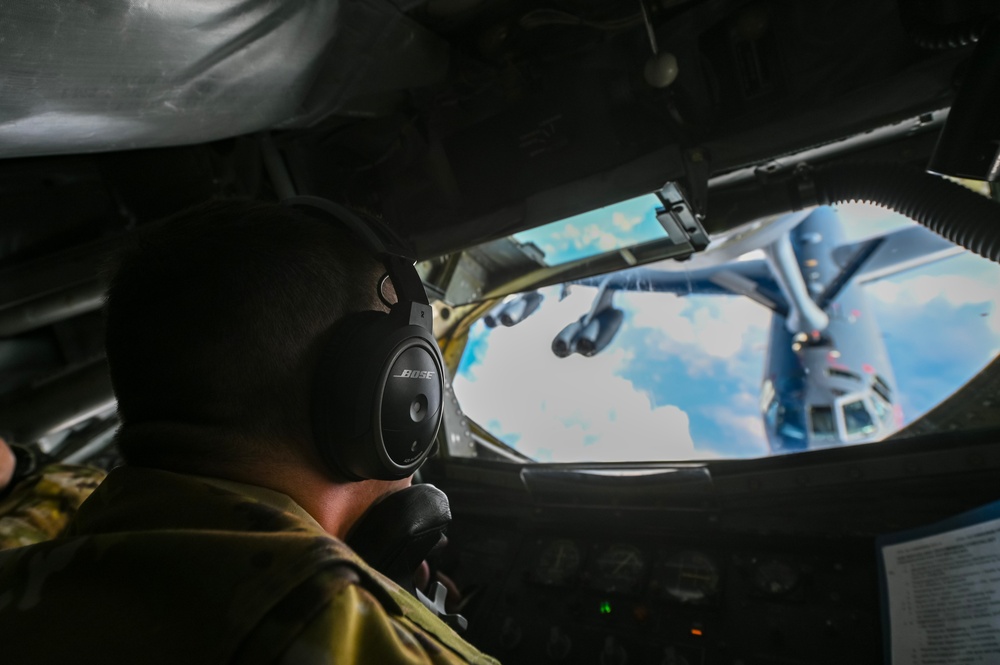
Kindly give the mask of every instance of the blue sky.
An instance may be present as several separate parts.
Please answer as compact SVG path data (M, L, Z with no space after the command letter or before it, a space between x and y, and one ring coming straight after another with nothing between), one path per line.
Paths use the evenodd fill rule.
M766 456L767 448L758 406L771 312L755 303L735 296L685 296L651 293L620 293L614 303L626 313L625 324L608 349L594 357L556 358L550 351L551 340L562 328L588 310L596 290L575 285L566 299L559 301L559 286L541 291L546 297L536 314L515 327L490 329L477 322L455 380L455 389L465 412L508 443L540 461L597 461ZM1000 351L1000 267L967 253L864 286L881 326L896 375L904 417L908 423L931 408L971 378ZM852 240L892 230L912 222L881 209L856 204L839 207L848 237ZM636 217L635 208L610 208L603 213Z
M544 254L547 265L557 265L648 241L664 238L666 234L655 217L655 208L661 204L655 195L650 194L515 234L514 238L523 244L534 243Z

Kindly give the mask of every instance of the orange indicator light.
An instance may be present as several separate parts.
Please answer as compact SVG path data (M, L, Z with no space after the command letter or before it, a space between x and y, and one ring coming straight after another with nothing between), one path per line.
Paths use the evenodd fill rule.
M691 630L691 634L695 636L702 636L704 632L700 629L696 628L692 628Z

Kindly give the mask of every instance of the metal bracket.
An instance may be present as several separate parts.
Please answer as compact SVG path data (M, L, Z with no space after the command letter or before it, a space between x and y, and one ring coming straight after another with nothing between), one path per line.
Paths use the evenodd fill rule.
M677 245L689 244L691 250L689 255L705 249L710 241L707 233L702 225L701 220L677 183L669 182L660 190L659 195L665 206L656 210L657 219L666 232L673 243ZM688 257L677 257L681 259Z
M447 595L447 588L440 582L436 582L434 586L434 600L430 599L418 589L416 591L416 597L433 613L449 626L458 632L465 631L468 626L468 622L466 618L459 614L448 614L445 609L445 603Z

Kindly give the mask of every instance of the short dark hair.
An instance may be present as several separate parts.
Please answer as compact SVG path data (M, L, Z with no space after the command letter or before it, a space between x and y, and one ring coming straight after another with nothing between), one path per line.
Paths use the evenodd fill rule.
M147 445L142 438L124 436L138 425L177 425L224 433L222 444L194 453L206 459L257 455L275 450L235 450L233 441L301 440L309 437L309 391L320 338L347 313L379 308L376 288L383 266L335 223L326 223L279 204L228 200L203 204L133 232L112 261L106 304L106 348L122 426L118 442L125 462L157 467L160 443Z

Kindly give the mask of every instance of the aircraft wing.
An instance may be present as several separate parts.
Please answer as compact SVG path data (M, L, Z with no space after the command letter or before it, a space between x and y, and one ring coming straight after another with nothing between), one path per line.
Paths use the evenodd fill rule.
M965 250L924 227L917 226L898 230L885 235L838 247L833 251L834 260L843 269L818 299L817 303L823 308L835 299L845 285L853 279L864 284L960 254Z
M924 227L917 226L899 230L877 238L839 247L834 252L834 258L840 266L847 266L853 257L869 243L879 243L855 273L854 278L863 283L876 280L959 254L966 251Z
M672 293L680 295L734 295L745 296L783 316L788 314L788 306L765 260L740 261L718 266L685 271L676 269L667 271L650 268L635 268L612 275L581 280L576 283L598 287L604 285L610 290Z

